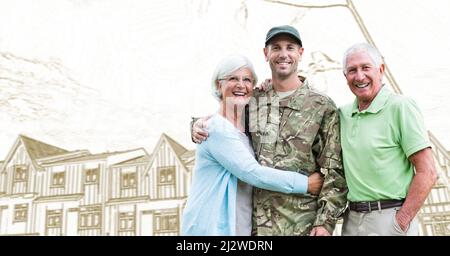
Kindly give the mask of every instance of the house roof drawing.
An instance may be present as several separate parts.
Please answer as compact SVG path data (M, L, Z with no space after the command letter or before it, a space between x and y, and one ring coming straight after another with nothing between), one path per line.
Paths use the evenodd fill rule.
M149 161L150 157L144 148L138 148L125 150L121 151L107 152L92 154L87 150L81 150L69 151L29 137L21 134L19 135L4 161L0 162L0 172L3 172L6 165L4 164L9 162L15 153L19 145L23 145L27 154L36 170L43 170L44 166L94 161L108 161L108 165L114 165L118 163L123 163L127 162L129 164L146 161Z
M113 166L131 165L136 164L144 164L149 162L151 156L149 155L145 155L143 156L137 157L133 159L128 160L114 164Z
M42 158L48 157L52 157L58 155L65 154L69 153L69 151L31 138L22 134L20 134L17 138L4 161L4 163L0 170L3 172L7 164L11 159L20 145L23 145L27 154L36 170L42 170L41 166L37 163L37 159Z
M47 157L52 156L68 153L69 151L37 140L31 138L24 135L19 135L19 138L23 143L31 159L35 160L43 157Z
M162 134L154 149L154 151L150 158L149 164L147 168L146 173L148 173L149 169L152 165L155 160L156 159L158 150L160 149L163 143L167 143L167 145L171 148L174 153L174 155L183 168L182 169L187 172L189 172L191 168L190 168L193 162L192 155L196 155L195 154L191 152L194 150L189 150L184 147L177 142L165 133L162 133Z
M161 136L162 138L163 136L170 145L176 154L180 156L186 152L188 150L169 136L167 134L163 133Z
M79 162L83 162L101 160L106 160L110 157L116 155L124 154L125 153L129 153L138 150L144 150L141 148L135 148L137 149L123 150L124 151L104 152L100 153L83 155L76 157L64 160L51 162L47 162L46 164L54 164L67 163L72 162L70 163Z

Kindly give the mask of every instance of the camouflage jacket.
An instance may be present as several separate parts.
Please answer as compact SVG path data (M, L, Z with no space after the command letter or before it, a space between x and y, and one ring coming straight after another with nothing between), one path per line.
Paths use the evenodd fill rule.
M324 183L320 195L302 194L291 195L255 188L253 195L253 235L308 235L313 227L323 225L332 234L337 220L345 209L347 189L342 166L339 127L339 116L336 106L330 98L312 90L305 80L303 85L289 96L281 100L270 86L265 92L255 90L249 109L249 127L256 158L262 165L284 170L296 171L307 175L320 171L324 176Z

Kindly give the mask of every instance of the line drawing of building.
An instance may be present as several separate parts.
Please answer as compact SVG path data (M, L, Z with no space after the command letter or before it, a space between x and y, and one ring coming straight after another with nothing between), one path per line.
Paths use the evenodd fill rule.
M54 236L58 235L77 236L106 235L123 236L146 235L150 236L179 235L180 220L189 189L194 161L194 150L188 150L167 135L162 134L151 155L145 149L139 148L123 151L92 154L86 150L68 151L25 136L19 135L4 161L0 162L0 235L41 235Z
M188 150L163 132L151 155L143 148L139 148L122 151L92 154L87 150L68 151L25 136L19 135L7 156L0 164L0 235L88 236L175 236L180 234L181 218L191 184L195 160L195 150ZM450 198L445 177L441 175L419 213L420 235L450 235ZM449 174L449 153L441 144L441 148L433 148L437 167L441 173ZM338 224L333 235L340 235L342 220ZM433 141L433 145L440 145L437 141ZM436 139L430 134L431 141Z
M450 186L449 182L450 178L450 151L447 151L444 147L430 131L428 135L433 146L433 154L438 175L438 180L434 186L419 213L420 231L422 235L433 235L450 236Z

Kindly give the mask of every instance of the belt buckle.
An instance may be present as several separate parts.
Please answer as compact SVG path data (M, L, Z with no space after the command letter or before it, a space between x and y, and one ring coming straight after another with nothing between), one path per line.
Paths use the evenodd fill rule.
M371 204L373 202L368 201L370 202L367 202L368 206L368 211L366 212L372 212L372 210L378 210L380 213L382 209L381 205L381 201L379 200L375 202L377 203L377 204L376 208L378 209L372 209Z

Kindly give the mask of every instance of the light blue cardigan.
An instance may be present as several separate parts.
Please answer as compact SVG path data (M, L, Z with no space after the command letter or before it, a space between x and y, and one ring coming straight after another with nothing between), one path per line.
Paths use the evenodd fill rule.
M183 215L182 222L181 235L235 235L236 227L236 208L237 178L256 187L286 193L306 193L308 180L307 176L292 171L282 171L262 166L258 163L240 138L240 133L227 119L216 113L208 121L208 139L201 144L197 146L196 161L191 189Z

